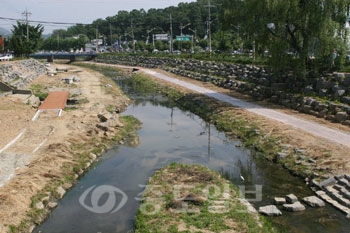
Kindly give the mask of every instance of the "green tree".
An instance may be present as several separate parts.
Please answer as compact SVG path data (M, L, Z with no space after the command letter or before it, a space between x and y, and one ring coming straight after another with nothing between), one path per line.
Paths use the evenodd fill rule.
M17 21L17 25L14 25L13 28L12 32L12 36L10 40L10 44L13 49L16 56L27 56L30 54L35 52L39 49L43 42L42 35L44 28L43 26L39 24L36 26L28 25Z
M275 67L279 66L289 68L286 62L290 61L293 66L294 71L301 77L306 77L308 71L313 71L319 72L330 69L332 64L329 59L332 55L333 49L344 52L345 49L341 39L343 30L345 25L346 9L346 3L349 1L341 0L336 1L318 0L313 0L275 1L269 0L267 3L269 7L267 12L271 21L269 25L270 39L269 47L272 53L271 64ZM295 53L295 57L286 58L286 51Z
M341 64L345 57L345 23L348 13L349 0L343 0L332 1L324 0L247 0L243 1L239 0L221 0L223 6L221 14L219 14L221 25L223 29L228 29L233 25L240 25L240 34L245 35L245 41L255 46L258 52L268 49L270 55L269 62L275 73L286 72L293 70L298 77L305 78L311 71L320 72L330 69L332 64L332 53L335 48L341 56L338 58L338 62L334 64L333 68Z

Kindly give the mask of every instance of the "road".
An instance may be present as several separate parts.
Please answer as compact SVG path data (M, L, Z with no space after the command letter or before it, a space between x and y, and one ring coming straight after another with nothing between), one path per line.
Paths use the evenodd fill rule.
M294 127L299 130L302 130L314 136L323 138L332 142L340 144L344 146L350 147L350 134L346 132L341 131L337 129L333 129L315 122L310 121L280 112L255 104L250 103L206 88L187 82L174 78L168 76L150 69L140 68L143 72L152 76L160 79L180 86L205 95L216 99L233 105L245 109L250 112L269 118Z

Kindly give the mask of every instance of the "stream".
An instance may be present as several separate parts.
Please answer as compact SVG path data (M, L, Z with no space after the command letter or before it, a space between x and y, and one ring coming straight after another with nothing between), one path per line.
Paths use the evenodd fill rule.
M165 97L155 92L150 93L126 79L121 79L116 81L122 88L134 101L122 115L132 115L142 122L142 128L137 133L139 144L135 146L121 145L115 146L109 149L62 199L58 202L58 206L41 226L37 227L34 232L51 233L60 232L99 233L121 233L132 232L135 215L137 211L140 197L149 178L153 175L155 171L173 162L192 164L199 164L220 172L230 179L233 183L244 187L246 193L252 193L246 196L255 207L272 204L275 196L283 197L288 194L293 193L300 199L314 194L300 178L295 177L280 166L271 163L260 157L256 152L246 148L239 141L230 139L212 125L206 122L198 116L177 106ZM350 221L340 212L330 206L319 208L306 207L304 212L293 213L284 211L282 216L270 218L274 225L284 232L302 233L321 232L348 233L350 228ZM260 186L262 198L258 198ZM244 176L244 181L239 177Z

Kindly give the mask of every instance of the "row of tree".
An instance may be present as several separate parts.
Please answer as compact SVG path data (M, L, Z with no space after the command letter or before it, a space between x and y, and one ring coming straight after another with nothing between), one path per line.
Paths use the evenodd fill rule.
M159 9L120 11L114 16L109 16L104 19L97 19L89 25L76 25L64 30L55 30L50 37L44 40L40 37L44 27L40 25L36 27L29 26L29 38L26 38L28 31L27 25L18 22L17 26L14 26L11 44L18 55L31 53L38 49L55 50L79 49L93 39L103 39L103 44L112 44L116 42L120 45L136 50L152 50L156 48L160 50L169 49L170 44L157 41L154 48L152 41L152 34L167 34L173 37L183 34L188 34L194 37L193 42L175 42L174 49L185 49L200 48L224 51L245 50L253 51L255 56L260 56L268 54L269 63L277 73L292 69L303 79L306 75L336 68L345 62L348 38L347 22L349 14L349 0L235 0L197 0L197 2L181 3L177 6Z

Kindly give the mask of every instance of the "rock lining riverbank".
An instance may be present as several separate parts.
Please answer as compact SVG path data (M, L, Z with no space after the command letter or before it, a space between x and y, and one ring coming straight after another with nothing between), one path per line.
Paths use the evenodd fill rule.
M186 59L140 57L135 56L131 57L109 56L96 59L99 62L114 64L120 64L132 66L140 66L150 68L160 68L172 73L189 78L206 82L210 82L218 86L243 93L248 94L258 100L267 99L272 102L295 110L334 122L336 122L346 125L350 125L350 74L340 73L329 73L321 75L316 78L312 78L301 80L296 77L292 73L279 77L270 72L266 66L262 66L242 64L234 64L221 62L205 61ZM326 101L318 98L329 99Z

